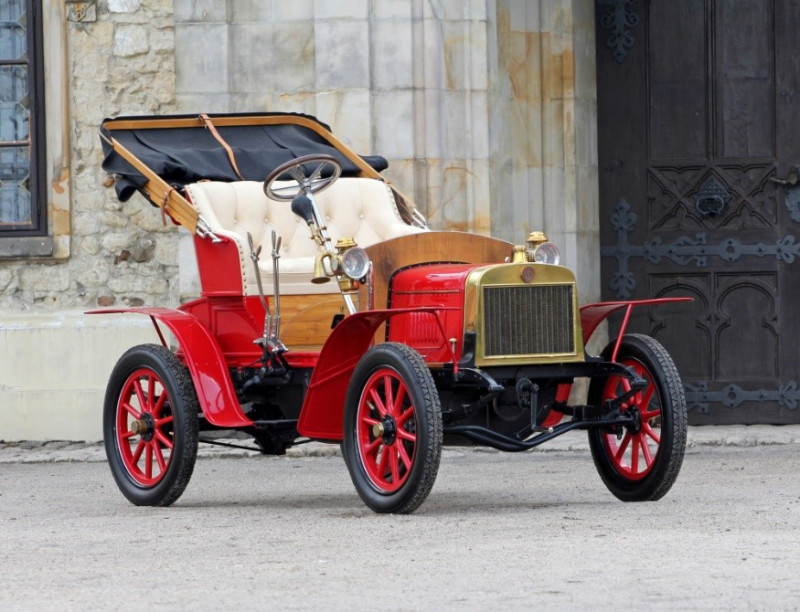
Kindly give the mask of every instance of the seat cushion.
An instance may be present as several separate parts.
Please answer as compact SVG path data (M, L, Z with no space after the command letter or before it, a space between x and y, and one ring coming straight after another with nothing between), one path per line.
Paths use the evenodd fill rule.
M295 294L336 293L338 288L335 282L320 284L311 283L314 259L318 249L305 222L292 212L290 202L272 200L264 194L263 183L254 181L224 182L205 181L185 187L192 202L214 233L236 240L242 262L244 293L250 295L257 293L255 274L249 255L247 234L251 234L255 246L262 248L259 266L265 292L269 294L272 289L272 229L281 237L280 280L282 293ZM352 237L359 246L368 246L384 240L427 230L405 224L398 212L391 189L382 181L365 178L340 178L326 190L315 196L318 208L334 244L338 238Z

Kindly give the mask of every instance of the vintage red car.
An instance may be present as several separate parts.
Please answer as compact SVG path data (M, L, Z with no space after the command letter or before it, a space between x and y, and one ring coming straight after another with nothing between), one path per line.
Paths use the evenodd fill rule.
M116 176L117 193L123 202L138 190L168 218L193 232L202 296L175 309L149 307L128 310L151 317L162 344L135 346L121 356L109 379L104 408L105 447L112 474L124 496L137 505L170 505L181 496L192 474L198 447L212 431L233 430L250 435L262 454L283 454L289 446L313 440L339 444L358 495L375 512L411 513L426 499L436 479L443 444L477 444L511 452L525 451L573 430L587 430L595 465L608 490L624 501L655 500L666 494L677 477L685 452L687 411L681 379L671 357L654 338L624 332L632 308L671 300L598 303L579 307L574 274L558 263L558 249L537 231L519 245L475 234L431 231L413 204L380 176L386 160L356 155L312 116L258 112L254 114L115 118L103 122L104 169ZM600 323L616 310L625 313L620 332L597 357L587 354L583 347ZM590 380L586 403L569 403L571 384L580 377Z

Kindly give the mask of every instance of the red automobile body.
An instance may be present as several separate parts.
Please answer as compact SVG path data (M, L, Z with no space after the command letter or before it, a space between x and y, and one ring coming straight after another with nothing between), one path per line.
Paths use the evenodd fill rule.
M298 434L311 438L334 441L341 440L345 397L350 376L358 361L373 342L377 330L388 321L387 340L402 342L417 350L429 364L452 364L457 371L463 337L464 288L466 277L479 266L472 264L438 264L407 269L397 274L392 284L390 309L361 312L347 317L334 328L321 351L287 351L284 356L290 367L313 369L298 421ZM207 256L198 258L205 291L203 297L174 309L152 307L92 311L88 314L136 312L150 317L163 344L168 345L157 323L162 323L172 332L179 346L178 355L189 368L204 416L211 425L224 428L247 428L254 423L243 413L229 371L248 366L260 358L262 351L252 340L262 335L264 310L259 298L240 295L235 279L239 258L229 250L237 248L229 241L213 244L207 240L197 240ZM585 343L604 319L623 308L627 311L618 337L623 337L632 308L686 300L690 298L662 298L649 300L606 302L585 305L579 310ZM559 386L557 401L566 401L572 385ZM554 414L546 424L557 421L561 415Z

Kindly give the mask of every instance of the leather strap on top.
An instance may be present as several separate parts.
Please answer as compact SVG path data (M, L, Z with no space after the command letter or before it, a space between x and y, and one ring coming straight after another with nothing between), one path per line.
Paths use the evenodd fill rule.
M207 114L203 113L198 116L203 122L206 128L210 131L212 135L226 151L231 167L240 180L245 180L238 168L233 151L226 141L220 135Z

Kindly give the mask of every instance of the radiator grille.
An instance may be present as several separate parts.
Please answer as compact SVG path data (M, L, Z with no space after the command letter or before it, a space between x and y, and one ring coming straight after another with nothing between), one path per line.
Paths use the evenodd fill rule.
M483 287L484 313L484 335L485 356L525 355L574 353L573 290L572 285L527 285L508 287Z

